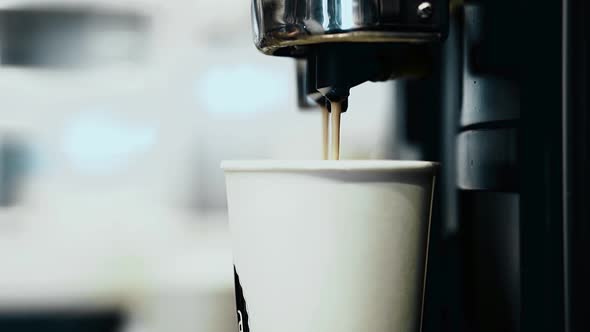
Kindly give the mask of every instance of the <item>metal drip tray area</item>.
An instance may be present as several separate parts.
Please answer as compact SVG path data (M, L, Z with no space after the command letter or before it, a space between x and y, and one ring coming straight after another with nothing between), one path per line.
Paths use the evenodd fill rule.
M113 332L120 331L124 323L124 318L123 314L117 311L76 312L48 312L42 311L34 312L8 312L0 310L0 330L14 332Z

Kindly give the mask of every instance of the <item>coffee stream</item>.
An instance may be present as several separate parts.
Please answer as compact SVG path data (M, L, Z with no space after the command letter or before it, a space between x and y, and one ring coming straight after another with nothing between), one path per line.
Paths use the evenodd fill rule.
M322 106L322 133L323 155L323 159L339 160L340 156L340 123L342 108L341 102L331 102L331 113L326 106ZM329 134L330 120L331 115L331 124L332 130L331 134L331 150L330 148ZM330 150L332 151L329 157Z
M325 160L329 159L329 118L330 114L327 105L326 107L325 105L321 107L322 117L322 146L323 148L322 153L323 159Z

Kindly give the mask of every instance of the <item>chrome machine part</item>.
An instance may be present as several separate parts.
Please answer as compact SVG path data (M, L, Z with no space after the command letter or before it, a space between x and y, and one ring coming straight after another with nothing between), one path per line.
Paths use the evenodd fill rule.
M336 102L346 103L350 88L367 81L381 81L404 77L422 77L430 68L429 46L445 38L448 28L449 0L252 0L252 15L255 45L261 52L270 55L298 58L299 105L306 107L315 103Z
M252 0L252 14L255 44L264 54L301 57L300 46L337 42L371 43L430 42L440 40L445 36L448 16L448 0L419 1L413 0Z

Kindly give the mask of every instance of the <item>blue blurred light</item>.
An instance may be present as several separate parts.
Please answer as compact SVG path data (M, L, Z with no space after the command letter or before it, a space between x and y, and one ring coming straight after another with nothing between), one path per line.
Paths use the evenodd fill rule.
M260 66L252 65L238 65L233 67L225 65L211 67L200 77L196 87L196 95L205 107L207 112L218 113L247 113L275 111L278 106L283 104L291 87L289 83L290 72L280 72Z
M79 115L67 126L63 139L63 151L73 167L78 171L100 175L111 173L126 166L132 158L147 150L155 144L157 134L155 128L126 123L110 112L92 112Z

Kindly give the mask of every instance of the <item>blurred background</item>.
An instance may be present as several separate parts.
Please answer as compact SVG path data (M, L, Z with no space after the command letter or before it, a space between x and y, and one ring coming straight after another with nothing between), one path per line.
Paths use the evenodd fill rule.
M319 112L297 112L295 66L291 59L262 56L252 44L249 0L134 0L93 0L0 1L0 331L235 331L231 251L227 231L224 179L219 166L222 159L316 159L321 156L320 117ZM342 124L342 158L386 158L416 155L408 143L402 151L390 148L396 141L390 134L395 122L391 99L392 83L365 84L355 89Z
M228 234L224 182L220 161L226 159L319 159L321 155L321 114L313 109L300 110L294 59L264 56L253 47L249 0L0 0L0 332L141 332L236 331L231 248ZM576 0L522 1L530 6L516 11L512 0L438 0L431 3L449 5L447 39L428 46L429 75L418 80L402 79L385 83L365 83L353 89L342 122L342 159L428 159L441 162L432 218L423 325L423 332L552 331L589 331L588 295L589 179L588 44L586 20L590 6ZM411 18L423 1L404 0ZM404 58L386 59L403 64Z

